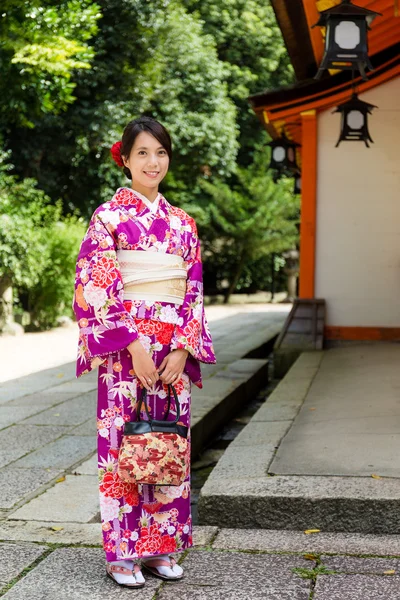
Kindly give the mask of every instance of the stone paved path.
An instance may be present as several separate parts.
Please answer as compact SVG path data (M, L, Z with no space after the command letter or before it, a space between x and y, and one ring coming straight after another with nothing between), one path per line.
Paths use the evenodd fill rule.
M123 597L127 590L119 589L110 579L106 580L103 567L104 553L101 547L97 482L96 445L96 372L76 380L75 375L75 357L76 330L68 328L41 334L28 334L19 338L0 338L0 351L2 358L0 368L0 506L0 595L21 600L25 598L104 598ZM202 401L207 404L231 392L231 388L243 384L258 359L240 359L250 350L259 346L274 332L279 332L290 306L252 305L208 307L207 311L217 356L218 365L203 365L204 389L193 400L197 420L203 416ZM153 597L159 581L150 578L143 597Z
M101 548L88 544L69 547L64 544L21 542L0 542L0 595L6 600L101 600L121 599L135 597L145 600L231 600L397 600L400 596L400 545L398 536L383 536L348 534L317 534L307 535L303 532L219 529L215 527L195 527L193 548L181 555L176 555L184 569L184 578L178 582L164 582L147 573L144 589L134 591L119 586L105 575L104 554Z

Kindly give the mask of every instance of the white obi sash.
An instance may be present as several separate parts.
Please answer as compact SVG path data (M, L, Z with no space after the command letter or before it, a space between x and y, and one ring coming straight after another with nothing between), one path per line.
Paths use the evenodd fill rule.
M181 256L159 252L117 249L117 258L124 286L124 299L133 300L142 300L163 301L182 305L185 298L187 273L184 260Z

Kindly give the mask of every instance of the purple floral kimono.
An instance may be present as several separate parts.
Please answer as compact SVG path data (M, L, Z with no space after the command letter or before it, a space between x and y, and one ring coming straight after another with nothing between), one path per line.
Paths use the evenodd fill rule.
M190 468L185 480L180 486L134 485L121 480L117 473L117 459L125 421L136 420L136 406L142 387L134 372L131 357L125 347L138 338L149 353L157 368L172 349L183 348L189 351L181 381L175 386L181 405L181 422L190 428L191 384L202 387L200 363L216 363L209 329L203 306L203 293L201 251L195 222L185 211L173 206L159 193L154 203L130 188L120 187L110 201L103 204L95 210L82 243L77 261L75 292L73 305L80 329L77 364L77 378L98 366L98 407L97 411L99 488L104 547L107 561L169 553L182 551L192 546L192 528L190 504ZM117 249L176 254L184 259L187 271L186 292L183 304L142 300L124 301L123 285L116 254ZM153 418L162 419L166 405L168 387L159 379L147 395L150 413ZM176 416L175 404L172 398L170 420ZM146 415L142 406L142 419Z

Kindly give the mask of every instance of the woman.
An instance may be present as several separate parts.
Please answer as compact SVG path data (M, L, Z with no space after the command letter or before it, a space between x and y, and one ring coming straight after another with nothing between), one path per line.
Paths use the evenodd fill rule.
M178 553L192 546L192 527L190 505L190 466L182 486L134 485L122 481L117 474L117 459L125 421L135 421L137 403L143 387L147 389L147 400L152 418L163 419L169 383L175 386L181 406L181 422L190 428L191 383L202 388L200 364L216 362L203 304L201 249L195 222L185 211L170 204L157 190L167 172L172 154L170 135L159 122L149 117L141 117L126 125L121 141L114 144L111 150L114 159L132 181L132 188L120 187L110 201L103 204L95 210L82 243L77 262L74 308L80 329L77 368L77 378L98 366L98 452L100 504L107 573L120 585L142 587L145 582L138 559L147 570L164 579L181 579L183 570L169 553ZM176 416L175 404L172 399L170 419ZM143 405L141 416L146 418ZM128 286L127 273L131 275Z

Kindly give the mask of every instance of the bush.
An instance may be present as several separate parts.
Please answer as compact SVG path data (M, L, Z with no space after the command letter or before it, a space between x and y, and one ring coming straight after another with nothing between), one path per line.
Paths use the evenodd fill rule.
M45 265L48 259L47 243L43 235L43 228L60 218L61 210L60 205L50 206L48 198L43 191L36 188L36 180L27 178L20 181L6 172L8 168L3 162L5 154L0 154L0 297L10 285L29 287L37 283Z
M57 317L65 314L72 316L72 304L75 263L79 250L79 246L86 229L83 220L75 216L62 217L62 206L60 201L52 205L48 196L38 188L35 179L27 178L20 180L9 173L13 166L6 163L7 153L0 151L0 299L7 287L12 286L17 300L17 311L28 310L31 314L33 329L46 329L57 325Z
M74 216L70 216L54 223L44 231L47 241L47 260L38 282L27 291L27 308L31 315L31 329L48 329L57 325L57 318L62 315L73 316L72 303L74 288L74 279L76 259L79 251L80 244L86 230L83 220Z

